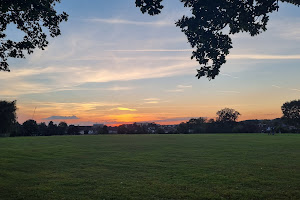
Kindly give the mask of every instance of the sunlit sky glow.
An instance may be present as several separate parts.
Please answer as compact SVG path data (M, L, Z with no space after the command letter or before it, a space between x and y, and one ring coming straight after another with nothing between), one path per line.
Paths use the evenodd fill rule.
M66 11L70 16L68 22L61 24L62 35L56 38L51 38L49 47L45 51L37 50L25 59L9 59L11 73L1 72L0 99L9 100L17 100L18 112L18 119L20 123L33 117L37 122L64 121L70 124L90 125L94 123L104 123L110 125L145 121L163 124L175 124L193 117L205 117L214 118L218 110L227 107L234 108L242 114L239 120L254 119L271 119L281 116L281 106L284 102L300 98L300 8L290 5L281 3L279 11L271 15L268 27L268 31L256 37L252 37L244 33L233 36L233 48L227 62L221 69L221 74L214 80L210 81L204 78L199 80L195 78L196 70L199 66L195 60L190 60L192 50L188 43L184 34L173 23L188 11L179 1L169 0L164 1L165 8L161 15L153 17L141 13L132 0L99 1L95 0L63 0L56 9ZM6 32L12 37L17 38L21 35L14 26L10 26Z

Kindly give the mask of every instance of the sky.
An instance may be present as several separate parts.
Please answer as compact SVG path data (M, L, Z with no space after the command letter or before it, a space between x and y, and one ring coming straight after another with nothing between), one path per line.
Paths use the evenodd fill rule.
M11 72L0 72L0 100L17 100L17 116L20 123L32 118L38 122L64 121L69 124L90 125L97 123L112 125L137 122L155 122L161 124L176 124L194 117L215 118L218 110L226 107L235 109L241 113L239 120L256 119L270 119L281 117L281 107L283 103L300 98L300 8L281 2L279 11L271 14L267 31L254 38L245 33L233 35L233 47L225 65L221 69L221 74L211 81L205 78L198 80L195 76L200 64L190 59L192 50L181 30L174 25L175 21L191 12L179 1L164 0L165 7L160 15L156 16L143 15L135 5L134 0L113 0L109 1L99 0L64 0L56 7L58 11L65 11L70 15L68 21L61 24L62 35L55 38L49 38L50 43L46 50L37 50L31 55L27 55L25 59L9 59ZM8 35L13 38L19 38L21 34L13 25L7 28Z

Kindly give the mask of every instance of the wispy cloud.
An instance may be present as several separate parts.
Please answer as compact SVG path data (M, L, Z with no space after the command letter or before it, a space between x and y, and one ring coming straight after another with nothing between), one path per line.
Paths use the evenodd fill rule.
M229 93L234 94L240 94L242 92L236 91L218 91L216 92L222 93L226 93L231 94Z
M75 87L85 83L100 83L118 81L122 81L137 80L155 78L160 78L186 74L192 74L195 67L195 63L187 59L186 61L180 62L177 64L168 64L167 61L155 63L157 65L144 64L143 68L139 67L141 62L136 62L133 64L129 64L129 67L123 68L122 66L131 62L122 62L115 60L110 61L113 65L112 69L102 68L97 68L94 66L77 66L79 67L63 66L63 67L59 65L46 67L42 69L40 68L28 67L28 69L22 69L14 70L14 72L8 73L0 77L3 84L0 85L1 95L8 96L16 96L24 94L43 93L47 93L56 91L73 90L83 90L84 88ZM118 86L114 86L106 89L102 88L103 90L118 91L135 89L132 87ZM39 81L43 76L47 81ZM13 79L13 84L11 83Z
M142 21L135 21L123 19L113 18L106 19L102 18L94 18L90 19L87 19L86 21L99 23L116 24L132 25L141 26L174 26L174 22L168 21L152 21L148 22Z
M159 101L161 99L157 98L148 98L143 100L147 101Z
M296 89L292 88L289 90L300 92L300 89Z
M45 120L68 120L81 119L76 116L52 116L50 117L42 119Z
M168 92L184 92L184 89L174 89L172 90L165 90Z
M300 55L299 54L293 55L284 55L260 54L229 54L228 57L228 59L245 59L264 60L289 60L296 59L296 60L300 59ZM112 49L110 50L106 50L104 51L111 52L191 52L194 50L192 49ZM224 74L220 73L221 75L228 76L235 78L239 78L237 77L235 77L228 74ZM180 59L189 59L186 57L180 57ZM176 59L176 57L173 58ZM171 58L166 58L169 59Z
M227 57L230 59L249 59L266 60L285 60L296 59L300 59L300 55L272 55L254 54L231 54Z
M176 89L166 90L168 92L184 92L186 88L187 89L192 88L192 85L178 85L177 84Z
M0 98L2 99L11 100L9 101L13 101L18 97L16 96L4 96L0 95Z
M160 100L159 98L146 98L145 100L144 98L145 104L158 104Z
M106 50L104 51L117 52L191 52L194 50L192 49L117 49L115 50Z
M149 101L144 103L148 104L158 104L160 102L156 101Z
M183 89L188 88L192 88L192 85L178 85L177 88Z
M228 74L224 73L220 73L221 76L225 76L230 77L235 79L239 79L239 77Z
M116 106L120 106L120 104L118 103L106 102L81 102L71 103L51 102L45 102L31 101L29 102L23 102L21 106L19 106L21 110L25 111L26 112L32 112L32 107L37 107L36 112L36 113L41 114L46 114L48 115L55 114L58 116L68 116L68 113L70 113L74 112L74 114L79 113L84 113L93 110L97 110L100 108L102 109Z
M283 88L277 85L273 85L271 86L279 89L280 89Z
M274 26L274 28L279 29L280 36L284 39L289 40L299 40L300 38L300 22L299 24L300 18L298 17L298 18L296 17L292 19L282 19L277 21L276 26Z
M115 87L106 88L106 90L111 91L121 91L132 90L135 88L131 87L127 87L113 86Z
M111 109L114 110L125 111L129 111L134 112L138 110L136 109L134 109L122 107L119 107Z

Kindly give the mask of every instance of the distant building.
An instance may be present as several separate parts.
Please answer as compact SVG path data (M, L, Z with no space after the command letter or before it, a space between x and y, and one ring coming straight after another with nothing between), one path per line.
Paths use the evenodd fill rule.
M93 133L92 126L78 126L79 132L81 135L88 134L92 134Z
M109 126L108 129L108 133L111 134L117 134L118 132L118 127L113 127Z
M95 129L99 128L103 128L104 126L104 124L93 124L92 128Z

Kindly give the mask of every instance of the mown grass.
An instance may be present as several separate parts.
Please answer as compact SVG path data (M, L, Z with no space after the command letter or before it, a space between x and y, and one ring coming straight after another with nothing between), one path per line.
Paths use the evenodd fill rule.
M238 134L234 135L222 134L202 135L126 135L70 136L44 137L0 138L0 199L26 199L31 200L42 199L148 199L300 199L300 135L278 135L272 136L257 134Z

